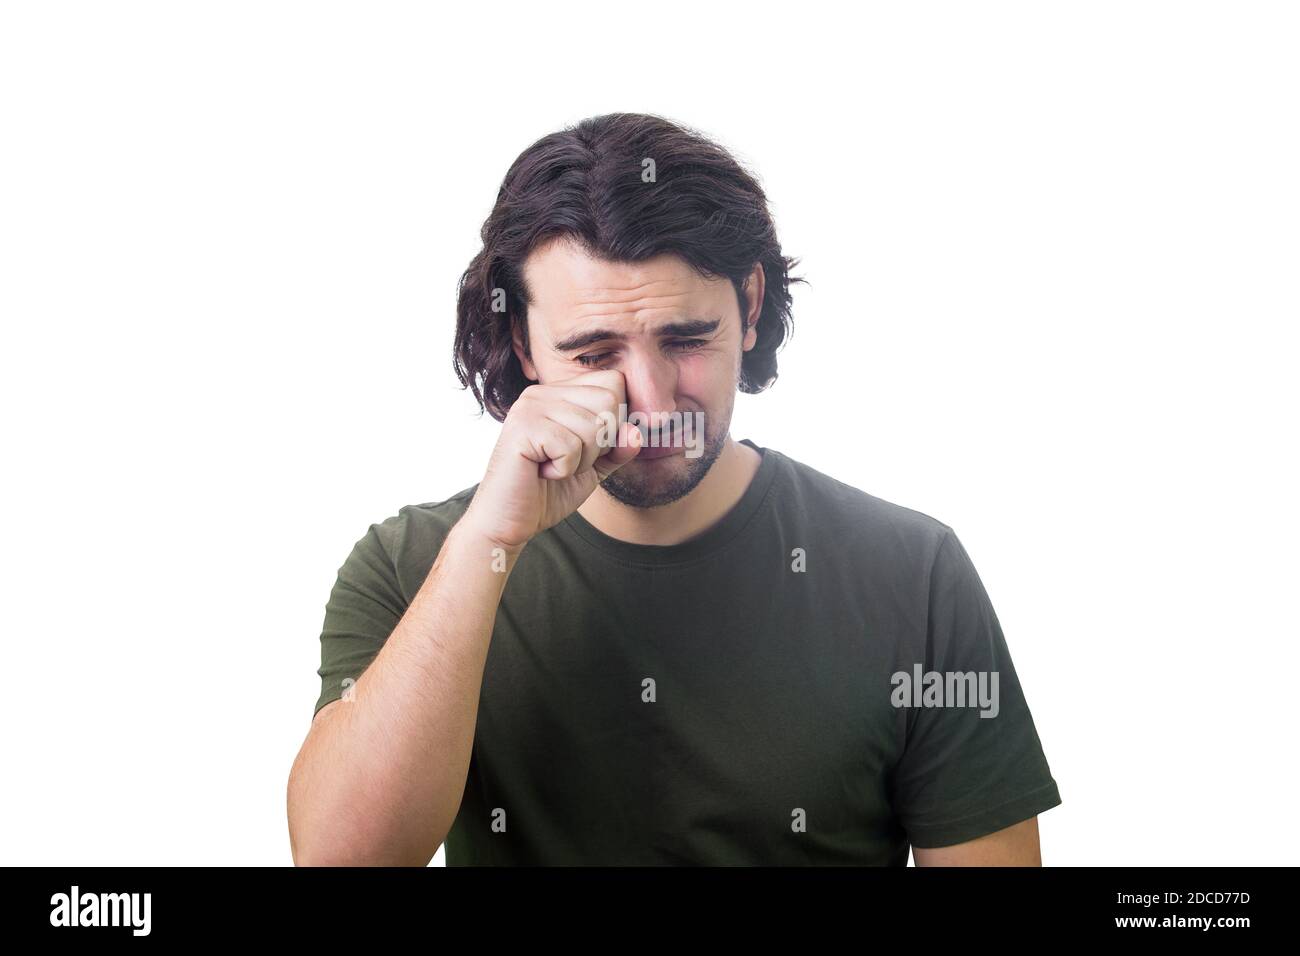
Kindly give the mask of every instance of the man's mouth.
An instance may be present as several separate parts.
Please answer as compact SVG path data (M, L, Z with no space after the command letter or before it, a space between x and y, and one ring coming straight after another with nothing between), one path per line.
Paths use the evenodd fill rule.
M682 446L662 446L656 447L653 446L649 447L642 447L636 456L633 461L658 459L680 453L684 450Z

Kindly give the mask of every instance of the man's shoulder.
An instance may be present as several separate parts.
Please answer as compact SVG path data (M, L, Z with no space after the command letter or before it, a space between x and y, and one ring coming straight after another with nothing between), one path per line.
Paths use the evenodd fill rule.
M405 517L416 520L447 521L453 522L461 517L473 498L478 486L474 484L445 499L415 504L409 504L399 509L397 517Z
M797 510L806 521L834 536L856 544L891 545L933 554L952 529L948 524L928 513L870 493L782 453L787 466L787 486L782 508Z
M477 488L477 484L444 499L404 505L394 513L372 525L371 530L393 557L413 549L418 553L424 553L431 542L440 545L441 540L464 514Z

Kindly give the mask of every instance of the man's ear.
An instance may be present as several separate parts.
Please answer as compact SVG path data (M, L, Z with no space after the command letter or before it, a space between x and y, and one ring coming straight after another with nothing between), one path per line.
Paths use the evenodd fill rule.
M513 350L519 361L525 377L531 381L537 382L539 377L528 355L528 349L524 342L520 322L516 319L512 324L512 330Z
M761 263L756 263L754 269L746 280L744 288L746 295L747 307L744 324L745 332L742 341L742 351L750 351L756 343L757 335L756 327L762 311L765 289L765 272Z

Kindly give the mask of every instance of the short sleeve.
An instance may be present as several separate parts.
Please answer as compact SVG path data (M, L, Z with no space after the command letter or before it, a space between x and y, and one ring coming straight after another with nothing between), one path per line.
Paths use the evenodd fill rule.
M373 524L366 534L357 542L339 570L327 602L320 639L321 664L317 672L321 680L321 690L314 713L329 703L342 697L346 686L357 679L375 658L403 615L405 606L394 565L379 533L379 526Z
M946 528L931 569L925 648L915 650L916 661L903 662L912 684L935 691L927 698L912 692L905 706L905 742L891 782L895 813L913 845L921 847L947 846L972 840L1030 818L1061 803L994 608L968 553L952 529Z

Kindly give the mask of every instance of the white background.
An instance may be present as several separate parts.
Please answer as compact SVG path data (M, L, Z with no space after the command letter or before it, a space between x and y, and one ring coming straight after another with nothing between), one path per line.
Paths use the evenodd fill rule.
M733 433L952 525L972 555L998 611L1063 803L1039 818L1046 864L1267 864L1296 860L1296 340L1300 215L1296 7L1269 3L545 4L227 3L9 3L0 11L0 313L3 317L3 661L0 858L15 865L289 864L285 783L318 697L319 627L336 569L365 529L408 503L440 500L477 482L498 428L458 387L450 367L455 288L508 164L536 138L592 114L622 110L658 113L711 134L757 173L768 192L786 253L800 257L794 335L769 393L740 397Z

